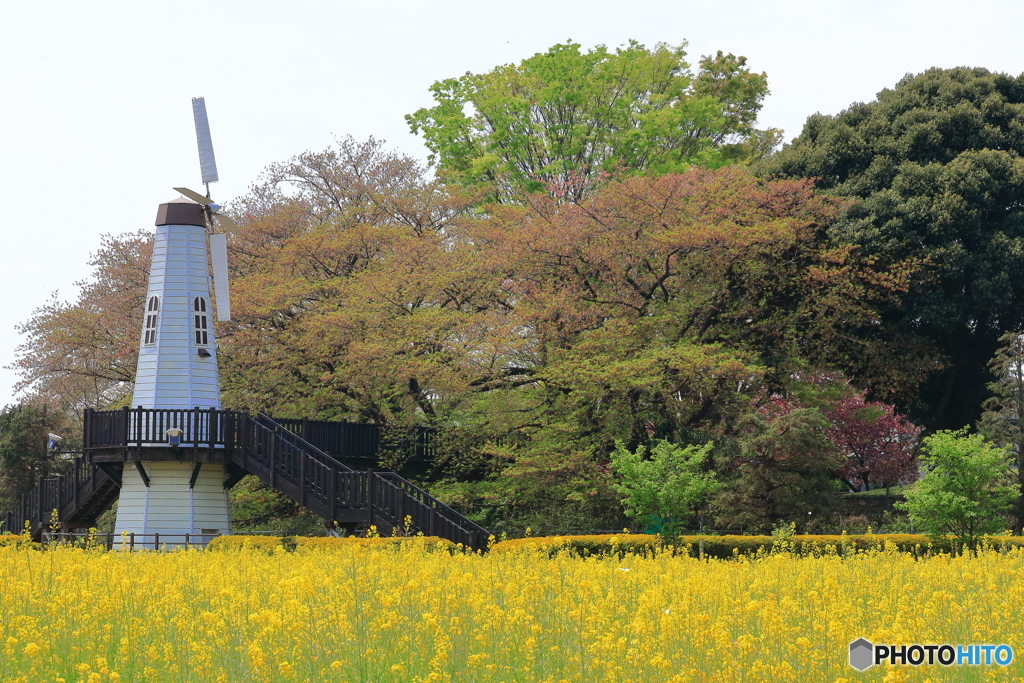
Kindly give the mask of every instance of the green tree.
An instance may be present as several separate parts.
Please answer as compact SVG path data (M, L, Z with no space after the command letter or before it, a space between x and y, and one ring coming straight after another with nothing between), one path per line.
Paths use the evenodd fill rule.
M779 131L758 131L753 127L762 101L768 92L766 75L751 72L745 58L723 53L703 58L696 75L685 60L685 43L674 47L660 42L651 50L634 41L611 52L602 44L585 53L577 43L558 44L515 65L500 66L485 74L470 74L435 82L430 89L437 104L406 116L413 133L421 133L441 172L463 185L486 184L500 201L517 201L520 194L556 185L572 199L583 197L599 174L626 171L678 172L693 163L712 165L768 152L779 141Z
M988 385L993 396L986 400L979 428L980 433L1012 454L1016 463L1017 481L1024 491L1024 352L1024 338L1020 333L1010 332L1000 338L1001 346L990 363L990 369L997 379ZM1014 531L1019 534L1024 524L1024 496L1016 501L1013 512L1015 517Z
M46 447L49 432L54 429L54 417L45 408L30 404L5 406L0 413L0 510L9 510L19 503L22 494L29 492L39 479L49 475L53 464L49 458Z
M719 488L713 472L702 471L714 444L680 446L663 440L656 440L650 449L649 458L647 448L641 446L631 452L620 440L611 456L611 469L618 477L616 487L628 516L645 521L649 528L655 528L668 538L677 535L683 525Z
M819 190L856 199L830 233L835 242L857 245L862 253L888 264L917 260L924 265L907 294L884 308L874 324L862 326L860 333L865 340L897 342L891 352L854 359L847 371L878 400L896 403L917 422L940 429L976 422L988 393L986 365L998 346L1001 332L1024 326L1024 208L1024 76L1013 77L978 68L933 69L903 79L892 89L881 90L874 102L856 104L835 116L811 115L800 136L764 164L763 171L770 175L816 178ZM904 375L924 374L922 386L889 394L891 385L878 368L887 364L902 364Z
M975 548L982 535L998 533L1006 528L1006 519L1021 491L1011 471L1012 457L1007 451L988 442L981 434L969 435L965 429L939 431L924 439L921 460L927 472L906 494L906 502L897 505L908 512L914 524L932 536L952 534L970 548Z
M827 434L831 425L816 408L795 408L787 412L774 410L770 404L744 420L737 440L722 448L717 460L724 471L722 489L713 503L719 527L766 531L782 523L794 523L803 530L814 526L834 512L838 487L836 473L846 461Z

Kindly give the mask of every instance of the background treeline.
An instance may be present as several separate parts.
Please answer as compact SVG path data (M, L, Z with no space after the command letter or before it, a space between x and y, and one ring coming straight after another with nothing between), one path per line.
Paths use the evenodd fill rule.
M241 228L230 240L234 320L217 328L224 406L279 415L377 423L385 436L380 465L401 468L410 429L430 429L435 455L423 478L433 493L473 511L488 525L617 529L624 513L610 458L618 449L714 444L702 467L722 484L693 514L720 528L768 529L781 523L823 524L834 511L836 492L901 484L915 478L918 432L980 424L1003 444L1018 443L1019 367L1024 257L1024 80L979 69L929 70L835 116L812 115L799 138L775 152L782 132L755 128L768 79L749 70L745 58L719 53L690 68L681 45L584 51L570 43L484 74L439 81L432 88L436 104L406 117L433 154L429 167L374 140L340 139L333 148L276 164L230 208ZM51 301L20 327L26 339L16 360L26 407L70 420L83 408L119 406L130 400L150 252L148 232L106 237L77 302ZM295 513L271 493L247 484L235 498L253 521ZM23 484L4 484L8 501Z

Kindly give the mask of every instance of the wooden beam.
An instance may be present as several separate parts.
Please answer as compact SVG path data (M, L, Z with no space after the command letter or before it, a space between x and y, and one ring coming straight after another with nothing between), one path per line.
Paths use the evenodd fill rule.
M122 485L122 472L113 463L105 462L98 462L94 465L110 478L119 489Z
M150 479L143 466L140 461L135 461L136 467L147 489L150 485Z
M228 463L228 476L223 485L224 489L230 489L249 473L247 470L233 463Z
M193 466L192 471L189 482L189 488L193 489L199 475L202 464L201 462L196 462Z

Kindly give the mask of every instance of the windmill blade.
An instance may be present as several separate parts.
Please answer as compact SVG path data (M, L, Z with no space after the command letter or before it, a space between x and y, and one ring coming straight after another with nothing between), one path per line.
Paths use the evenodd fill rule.
M227 237L225 233L214 233L209 237L216 303L217 321L227 321L231 319L229 286L228 282Z
M214 216L216 217L217 221L221 223L224 229L231 234L238 234L238 227L234 220L222 213L214 212Z
M184 187L174 187L173 189L188 198L203 206L207 206L213 203L213 200L199 193Z
M192 100L196 132L201 165L202 181L205 185L219 180L218 176L204 97L199 97Z

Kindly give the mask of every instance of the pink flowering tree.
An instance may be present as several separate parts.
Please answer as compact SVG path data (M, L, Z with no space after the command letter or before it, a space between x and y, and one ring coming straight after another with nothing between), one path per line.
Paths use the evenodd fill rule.
M844 464L836 473L839 479L853 491L893 486L913 481L917 473L917 437L922 429L895 412L894 406L877 402L866 402L862 393L854 390L844 382L840 396L826 396L829 391L813 391L816 400L812 401L831 425L827 431L828 437L844 457ZM806 405L800 399L773 396L758 409L763 416L776 417ZM824 379L814 379L811 384L823 387L830 382Z
M859 392L835 402L823 412L832 425L828 432L831 439L845 456L845 464L837 474L846 485L856 491L873 487L889 487L913 481L917 473L917 438L921 429L896 412L892 405L875 402L866 402Z

